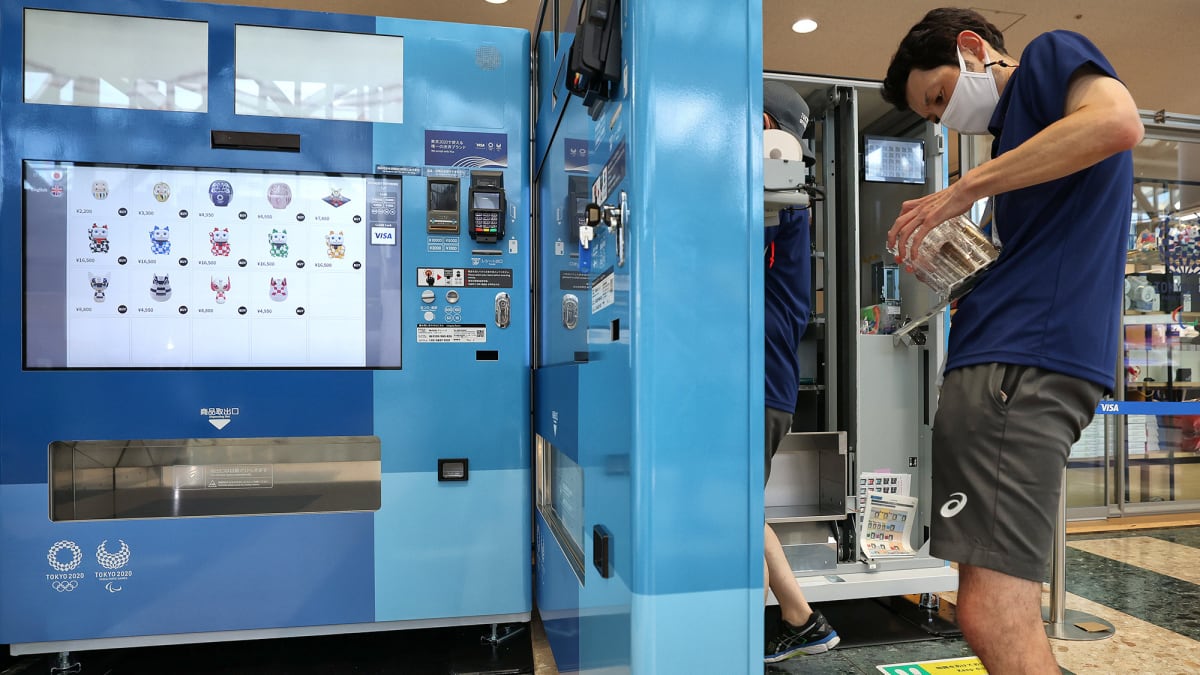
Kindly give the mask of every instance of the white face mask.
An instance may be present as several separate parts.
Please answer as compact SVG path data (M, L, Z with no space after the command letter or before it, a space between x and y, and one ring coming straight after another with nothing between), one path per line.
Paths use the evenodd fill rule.
M999 99L999 95L995 79L988 67L984 66L984 72L970 72L966 70L966 65L960 50L956 46L956 52L960 66L960 74L954 90L940 120L943 125L966 135L988 134L988 125ZM985 46L984 51L984 62L986 65L988 55Z

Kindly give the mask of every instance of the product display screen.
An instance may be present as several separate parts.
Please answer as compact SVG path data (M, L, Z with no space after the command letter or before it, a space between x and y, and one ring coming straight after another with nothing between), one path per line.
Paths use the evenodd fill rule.
M924 184L926 180L926 168L924 152L924 141L920 139L871 136L864 136L864 179L869 182L878 182L916 184Z
M401 368L401 178L389 176L111 165L26 160L24 167L24 363L25 369L226 368Z
M500 209L500 194L495 192L475 192L473 199L473 208L480 209L487 209L496 210Z
M429 211L439 211L456 212L460 209L458 203L459 191L458 182L447 182L431 180L428 185L429 191Z

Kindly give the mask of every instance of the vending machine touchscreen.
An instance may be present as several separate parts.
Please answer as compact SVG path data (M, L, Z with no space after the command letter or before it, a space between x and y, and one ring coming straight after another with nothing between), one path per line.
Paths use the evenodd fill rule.
M503 173L496 171L480 171L472 173L470 191L470 237L481 243L495 243L504 237L506 202L503 183Z
M398 209L370 211L363 205L400 200L400 176L391 176L28 161L24 162L26 282L24 364L26 369L321 368L397 369L401 367L401 302L385 300L401 297L398 246L377 244L370 234L398 230Z

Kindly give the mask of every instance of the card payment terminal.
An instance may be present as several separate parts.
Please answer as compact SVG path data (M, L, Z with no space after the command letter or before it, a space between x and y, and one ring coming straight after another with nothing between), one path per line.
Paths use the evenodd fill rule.
M476 171L471 173L471 182L469 192L470 205L469 214L470 221L469 232L471 238L481 243L493 243L502 239L505 233L506 205L503 183L503 174L498 171Z

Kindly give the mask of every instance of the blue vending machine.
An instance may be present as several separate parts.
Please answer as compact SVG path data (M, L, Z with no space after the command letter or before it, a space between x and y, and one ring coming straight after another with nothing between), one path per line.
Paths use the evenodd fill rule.
M536 600L560 672L743 673L762 671L763 555L762 168L761 93L761 3L720 0L559 0L544 3L535 40L536 339L534 389Z
M530 436L529 33L504 28L148 0L34 0L5 2L0 13L0 226L13 244L1 254L0 388L0 639L17 653L528 620L531 611Z

